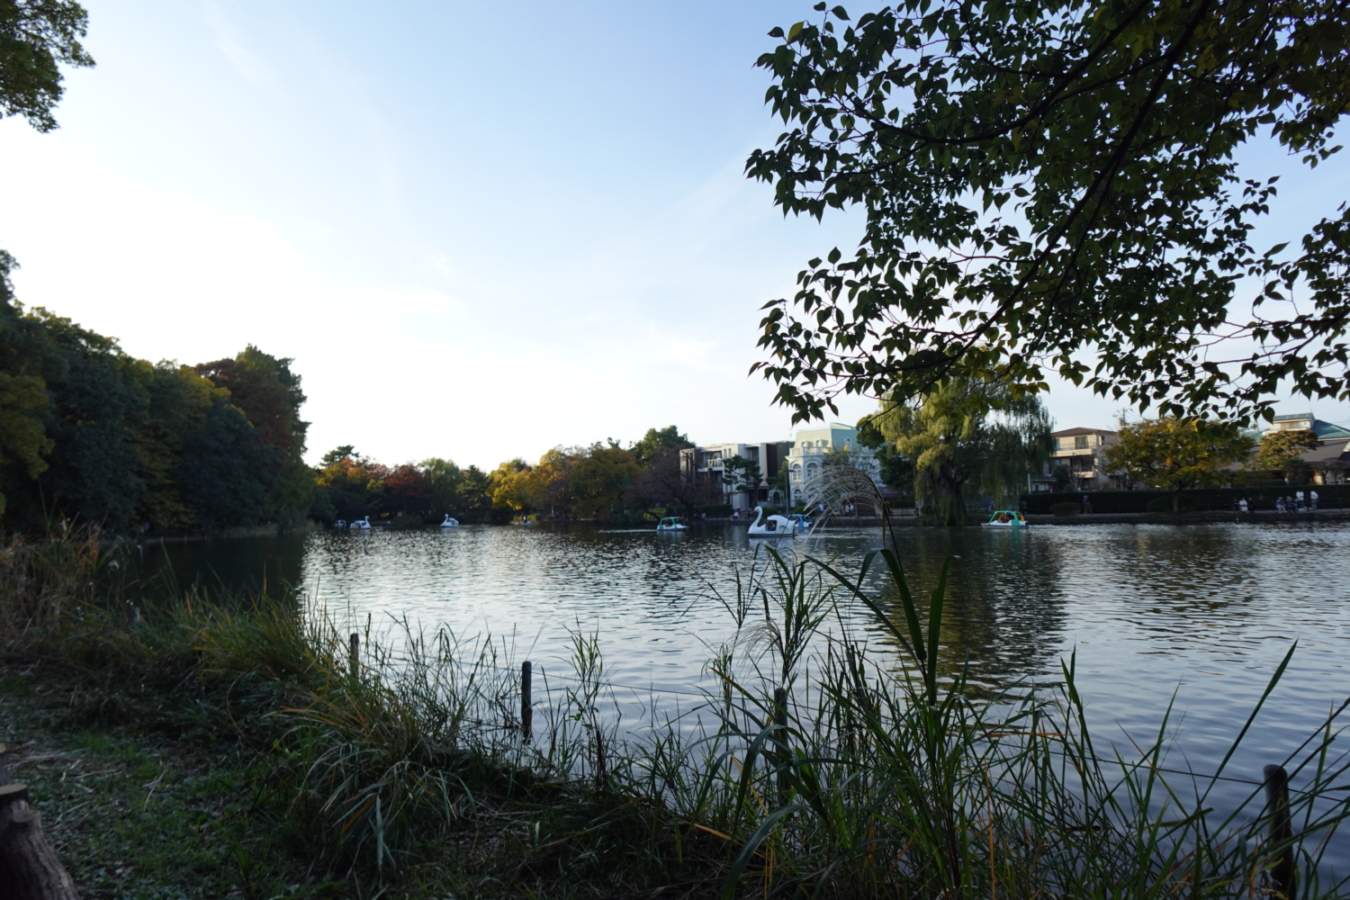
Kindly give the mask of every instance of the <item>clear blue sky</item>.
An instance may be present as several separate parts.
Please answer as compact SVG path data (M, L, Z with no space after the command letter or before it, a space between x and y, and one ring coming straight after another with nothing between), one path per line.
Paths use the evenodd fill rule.
M308 394L311 459L344 442L391 464L436 455L488 467L517 454L533 461L552 445L635 440L649 427L676 424L698 442L761 441L788 437L789 413L771 405L772 386L749 376L762 303L789 294L805 259L856 242L859 216L840 213L820 223L782 218L767 187L742 178L744 158L779 133L762 102L769 80L752 62L775 43L765 32L811 15L810 2L505 4L88 0L94 69L69 73L58 132L39 136L18 118L0 122L0 160L10 175L0 213L0 245L19 258L18 296L120 340L137 357L197 362L232 355L249 343L294 360ZM1048 400L1059 426L1111 427L1115 404L1060 386ZM1312 180L1292 170L1288 192L1302 212L1345 196L1345 168L1323 167ZM1350 421L1345 406L1295 400L1280 411L1316 410L1324 419ZM852 399L838 418L852 422L873 404Z

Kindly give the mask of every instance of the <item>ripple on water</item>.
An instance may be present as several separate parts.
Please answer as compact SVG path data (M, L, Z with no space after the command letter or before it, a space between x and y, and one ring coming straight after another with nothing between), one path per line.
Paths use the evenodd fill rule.
M1167 525L1044 527L1016 534L974 528L898 530L901 557L916 588L925 593L935 584L945 559L956 554L942 639L945 678L968 659L973 682L992 687L1057 681L1062 660L1077 652L1078 684L1099 737L1150 739L1171 707L1176 760L1202 771L1217 765L1292 643L1299 649L1247 741L1231 762L1231 772L1258 778L1262 766L1291 753L1334 704L1350 696L1350 524L1263 526L1216 524L1180 527ZM722 600L734 602L736 575L764 562L742 527L707 527L676 535L585 528L498 528L477 526L445 531L318 534L269 544L240 541L168 549L180 583L206 571L227 584L237 576L231 566L301 585L310 602L351 621L402 619L429 630L445 625L460 635L494 634L518 661L527 657L559 674L567 669L571 630L598 634L609 680L657 692L687 690L698 684L711 649L732 637L733 625ZM828 558L849 574L880 541L876 530L856 529L779 542L784 555ZM884 630L861 609L846 606L826 627L865 636L878 655L895 652Z

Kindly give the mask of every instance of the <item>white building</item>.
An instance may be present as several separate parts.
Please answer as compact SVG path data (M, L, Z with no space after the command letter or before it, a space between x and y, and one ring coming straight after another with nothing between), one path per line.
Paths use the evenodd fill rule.
M790 442L728 443L701 446L681 451L681 470L692 485L702 485L712 489L720 488L723 500L737 510L746 511L764 503L780 505L787 499L780 496L773 483L788 453ZM753 462L759 467L760 482L753 486L729 483L724 478L726 460L737 457Z
M788 459L789 471L790 503L794 505L812 502L813 488L818 485L821 472L828 454L849 452L851 463L880 485L880 466L871 450L858 444L857 428L837 423L803 429L796 433Z

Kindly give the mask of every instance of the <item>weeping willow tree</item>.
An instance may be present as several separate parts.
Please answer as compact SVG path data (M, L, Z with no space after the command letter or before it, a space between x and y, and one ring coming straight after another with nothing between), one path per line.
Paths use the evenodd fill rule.
M900 453L914 462L915 492L945 525L961 524L964 520L966 491L971 487L1005 505L1026 486L1028 473L1043 466L1052 451L1051 419L1037 396L1017 395L1006 383L953 380L938 385L933 391L908 403L889 398L883 402L882 409L868 420Z

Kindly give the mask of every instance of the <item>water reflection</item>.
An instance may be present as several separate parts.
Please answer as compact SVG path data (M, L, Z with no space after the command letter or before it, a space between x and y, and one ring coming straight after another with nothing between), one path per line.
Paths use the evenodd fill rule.
M950 677L968 660L973 682L990 688L1058 677L1060 660L1077 650L1080 683L1094 724L1110 738L1152 733L1176 693L1178 711L1171 722L1191 760L1220 758L1289 646L1297 639L1300 651L1270 702L1271 720L1254 731L1251 753L1234 758L1243 771L1256 772L1296 745L1333 703L1349 695L1350 603L1350 527L1343 525L1228 526L1087 526L1038 528L1024 533L978 529L905 529L897 531L900 555L921 603L938 580L944 559L955 556L942 637L942 675ZM729 639L735 626L717 596L734 599L737 576L765 566L763 542L747 538L744 528L707 527L676 535L584 528L476 528L406 533L334 533L147 547L143 572L152 586L259 592L264 585L297 585L311 604L344 621L386 623L403 618L429 630L445 625L462 635L493 634L515 656L560 673L568 667L569 630L598 633L610 681L663 691L685 690L699 683L711 649ZM881 545L878 531L857 528L774 543L790 560L815 555L852 577L866 553ZM889 646L886 633L861 606L850 605L827 625L834 633L845 627L876 647ZM899 610L876 570L867 585Z

